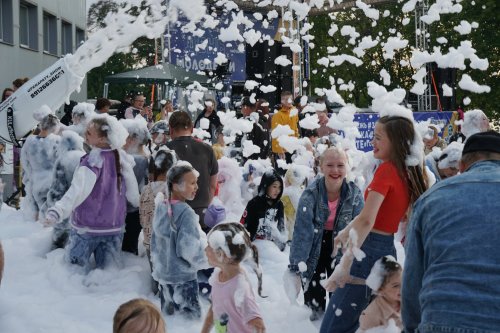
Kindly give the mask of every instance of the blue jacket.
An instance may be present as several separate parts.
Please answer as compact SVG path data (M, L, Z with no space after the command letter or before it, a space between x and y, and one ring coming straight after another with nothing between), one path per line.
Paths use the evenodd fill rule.
M436 184L416 201L406 237L406 255L402 287L402 319L407 332L451 332L500 332L500 161L480 161L475 163L463 174L446 179Z
M320 254L324 227L330 213L328 206L328 200L324 177L320 177L304 190L299 201L296 216L296 220L290 252L290 262L289 269L293 272L298 272L298 264L303 261L307 266L307 271L302 273L302 278L306 280L306 284L310 281L316 268ZM334 222L334 229L333 235L336 235L350 223L352 219L360 213L364 205L363 197L359 188L352 182L343 181L340 198Z
M153 278L162 285L183 283L197 279L197 270L208 268L208 264L204 250L206 246L206 237L199 225L199 218L192 209L184 202L178 202L168 205L163 201L156 203L153 221L153 229L151 243L151 253L153 268ZM171 211L169 215L169 207Z

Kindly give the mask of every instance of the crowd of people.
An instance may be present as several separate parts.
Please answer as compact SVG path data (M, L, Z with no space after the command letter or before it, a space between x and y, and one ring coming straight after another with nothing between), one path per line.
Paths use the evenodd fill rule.
M122 251L138 255L140 232L151 269L152 291L160 297L161 313L148 301L137 299L120 306L115 316L113 332L165 332L166 317L179 314L191 320L205 317L202 332L265 332L266 326L242 262L248 263L258 277L258 296L262 296L262 274L255 240L271 241L281 252L289 248L289 266L283 268L285 290L293 304L303 291L305 306L311 309L310 321L321 321L320 333L366 332L378 326L393 332L495 332L500 326L498 292L500 269L495 260L500 230L496 222L500 213L497 202L500 177L500 134L490 129L487 117L479 110L465 112L462 127L463 138L448 143L439 137L440 127L430 124L419 126L408 115L381 115L375 126L371 152L363 170L352 162L350 152L343 147L337 131L327 126L328 112L321 100L310 105L305 97L293 101L291 92L282 92L280 107L271 115L267 101L245 97L241 103L241 118L253 125L230 142L213 98L204 99L204 109L195 117L167 102L156 117L141 94L133 94L115 118L107 114L110 102L99 98L95 105L80 102L72 107L70 123L63 124L49 108L40 108L34 115L39 127L26 140L20 154L26 195L21 205L25 218L53 228L53 248L65 248L67 262L81 267L84 273L96 268L123 265ZM285 129L290 137L303 138L302 149L291 150L273 134ZM305 109L317 116L319 127L313 130L299 126ZM395 238L407 248L404 266L397 260ZM204 315L199 297L209 297L211 306ZM351 175L354 168L368 176L363 181ZM204 141L192 135L196 128L207 133ZM247 150L249 143L260 149Z

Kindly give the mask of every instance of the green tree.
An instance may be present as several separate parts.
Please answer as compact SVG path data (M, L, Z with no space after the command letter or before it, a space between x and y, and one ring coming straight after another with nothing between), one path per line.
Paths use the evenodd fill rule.
M93 69L87 73L87 93L90 98L102 97L105 79L106 76L145 67L154 65L155 57L155 44L153 39L149 39L145 37L139 37L130 47L131 52L125 53L117 53L112 56L102 65ZM100 0L90 6L87 18L87 25L90 34L105 26L104 19L109 12L116 12L119 5L112 1L108 0ZM108 98L120 100L124 97L126 93L132 90L138 91L142 91L146 96L150 96L151 86L127 84L112 84L109 89ZM142 7L130 7L129 12L134 14L138 14L140 10L145 9L144 1Z
M391 76L391 83L388 89L401 87L409 91L415 82L410 78L416 71L410 66L401 66L401 60L410 61L411 49L415 44L415 25L413 12L403 14L401 10L403 4L391 3L378 6L381 16L376 25L372 27L372 22L359 9L355 8L341 12L313 17L311 21L314 25L311 33L314 37L315 48L311 50L311 69L318 72L311 75L311 88L330 86L329 77L340 78L347 82L351 80L355 83L355 88L351 93L338 91L346 101L365 108L372 102L367 93L366 83L370 81L381 83L380 70L385 68ZM463 40L470 40L478 57L489 59L489 68L485 71L468 68L464 71L458 71L454 85L457 89L456 94L458 105L466 95L473 101L466 109L480 108L492 118L500 119L498 82L499 70L499 40L493 31L498 31L498 16L491 14L499 11L498 0L478 0L474 2L460 2L464 9L458 14L443 14L441 20L429 26L430 37L429 44L431 53L433 47L439 45L436 40L439 36L449 39L446 47L441 46L441 53L447 53L449 47L458 47ZM360 58L364 64L358 67L344 62L341 66L325 68L317 63L318 59L328 55L327 47L338 47L336 54L352 54L353 45L349 44L350 36L341 36L340 31L331 36L327 33L333 21L340 29L345 25L352 25L360 35L356 45L363 36L372 36L372 40L379 37L379 43L376 47L366 50L366 54ZM386 41L389 36L394 36L399 33L401 39L409 40L408 46L397 51L393 60L383 60L381 42ZM458 82L464 72L471 75L476 82L491 86L491 92L487 94L476 94L458 89ZM464 37L452 28L459 24L461 20L479 23L479 28L473 29L472 33ZM382 14L386 11L390 11L389 17ZM405 19L411 21L403 25Z

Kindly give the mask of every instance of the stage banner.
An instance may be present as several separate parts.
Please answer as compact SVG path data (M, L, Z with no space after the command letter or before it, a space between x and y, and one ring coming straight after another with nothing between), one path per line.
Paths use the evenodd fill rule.
M372 141L375 124L379 117L379 115L375 113L359 113L354 115L354 121L360 123L358 127L361 134L361 137L356 140L357 149L363 151L367 152L372 150L371 139ZM449 111L444 111L442 112L413 112L414 119L419 122L430 120L432 124L437 124L441 131L439 135L445 139L453 133L453 128L452 118L453 112Z
M214 70L217 66L215 59L218 53L223 53L230 62L229 71L231 74L229 77L230 82L246 80L246 57L245 44L243 40L238 41L222 42L219 37L222 31L228 31L233 28L230 24L234 20L230 20L228 14L224 16L218 17L219 24L214 28L206 28L202 31L198 29L196 36L189 32L184 32L183 29L188 23L181 20L170 25L165 35L165 45L168 49L169 56L165 55L165 61L181 67L185 68L186 70L195 72L207 70ZM262 39L267 38L272 40L278 28L278 20L273 20L272 22L256 20L252 15L246 15L250 22L247 22L255 32L255 34L261 34ZM244 34L244 26L241 24L237 26L241 36Z

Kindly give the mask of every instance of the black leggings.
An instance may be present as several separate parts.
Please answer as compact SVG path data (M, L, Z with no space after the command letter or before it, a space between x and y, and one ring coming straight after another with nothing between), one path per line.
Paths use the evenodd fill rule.
M304 301L306 306L316 311L321 310L325 311L326 301L326 290L320 285L319 281L324 279L333 273L332 264L332 260L331 256L333 247L332 242L332 235L333 231L328 230L324 230L321 245L321 250L317 265L308 287L304 294Z
M136 212L131 212L127 213L125 221L125 231L123 239L122 247L122 251L129 252L138 255L138 243L139 235L142 229L140 222L140 218L139 211L134 211Z

